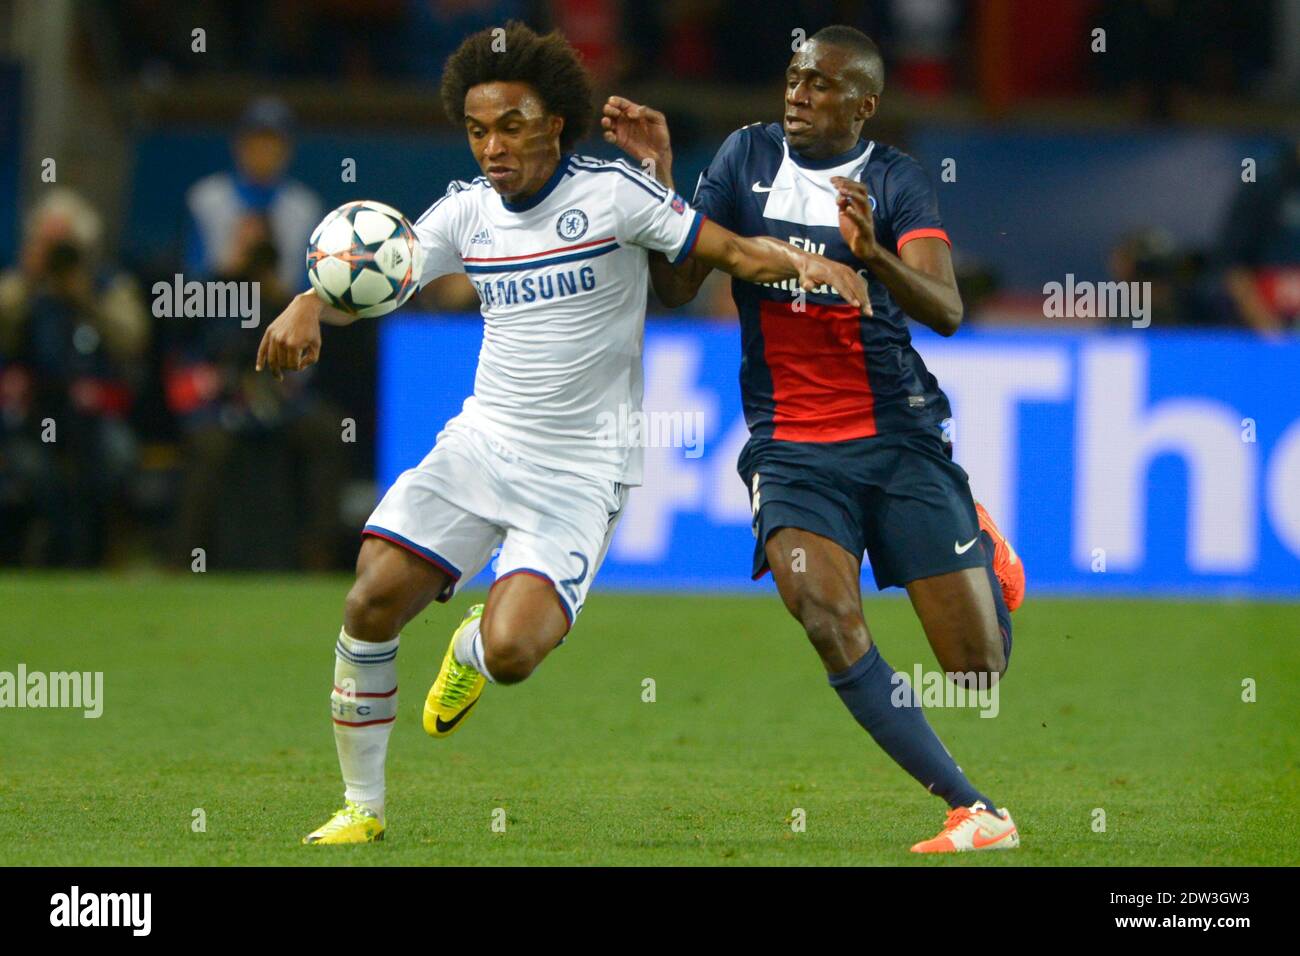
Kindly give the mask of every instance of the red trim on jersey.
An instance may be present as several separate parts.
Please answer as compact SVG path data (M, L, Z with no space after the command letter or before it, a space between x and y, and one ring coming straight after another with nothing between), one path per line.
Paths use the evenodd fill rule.
M691 255L698 243L704 224L708 221L708 217L696 210L697 221L692 224L692 232L688 233L688 243L678 255L674 262L679 263L683 261Z
M499 577L494 581L492 587L501 581L518 574L525 574L540 579L555 588L555 582L551 577L540 571L529 568L518 568L509 571Z
M463 262L500 262L515 261L587 248L598 245L615 241L616 237L612 236L574 245L565 246L534 253L513 256L497 257L462 257Z
M499 576L493 583L489 589L490 591L506 579L519 574L529 575L550 584L561 606L562 612L565 616L568 626L565 632L565 637L574 624L574 613L570 608L567 600L554 580L545 573L531 568L521 567L509 571Z
M350 695L357 698L387 698L392 696L397 693L398 688L397 688L385 693L368 693L355 692ZM347 693L344 689L334 685L333 690L338 693Z
M418 550L409 543L398 539L388 534L368 528L364 528L361 533L361 537L370 536L375 537L388 542L420 558L449 575L453 584L459 582L460 574L442 559L438 559L425 552Z
M794 311L793 303L764 300L759 303L759 317L764 343L764 355L773 383L774 415L773 437L779 440L825 442L875 436L874 401L861 334L861 316L857 308L847 305L826 305L807 303L803 311Z
M917 228L904 233L898 240L896 244L896 251L900 252L903 246L914 239L927 238L941 238L951 249L952 243L946 231L940 228Z

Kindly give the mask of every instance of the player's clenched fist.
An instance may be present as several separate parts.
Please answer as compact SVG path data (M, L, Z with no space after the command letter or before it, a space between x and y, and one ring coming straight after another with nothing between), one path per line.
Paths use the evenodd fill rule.
M283 371L297 371L305 369L318 360L321 346L321 315L324 304L313 292L304 292L295 297L284 311L268 326L260 343L256 361L256 370L269 369L278 381L283 379Z

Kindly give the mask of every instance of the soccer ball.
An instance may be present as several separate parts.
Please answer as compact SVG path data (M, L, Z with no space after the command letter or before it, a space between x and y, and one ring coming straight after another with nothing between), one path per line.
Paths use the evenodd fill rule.
M381 316L395 310L410 298L417 286L424 256L411 224L399 211L376 200L352 201L329 213L311 234L306 255L308 278L316 293L330 305L346 313L365 318Z

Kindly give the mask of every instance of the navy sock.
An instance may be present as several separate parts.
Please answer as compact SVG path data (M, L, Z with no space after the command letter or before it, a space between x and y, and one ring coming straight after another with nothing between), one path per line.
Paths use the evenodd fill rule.
M986 558L985 568L992 588L998 622L1002 637L1004 650L1004 658L1008 666L1012 648L1012 631L1011 614L1005 602L1000 584L994 571L993 562L995 545L988 531L981 531L981 539Z
M942 797L950 807L968 806L979 800L993 810L997 805L971 785L928 723L912 689L899 678L873 645L865 655L845 671L829 675L829 682L851 713L884 751L928 790Z

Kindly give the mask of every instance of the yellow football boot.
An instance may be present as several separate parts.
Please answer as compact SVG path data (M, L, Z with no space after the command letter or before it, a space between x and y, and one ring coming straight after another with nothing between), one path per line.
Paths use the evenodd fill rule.
M426 698L423 714L423 727L429 735L439 738L449 736L464 722L482 692L486 679L474 667L456 662L454 649L457 638L468 625L482 617L485 605L477 604L470 608L454 633L448 646L439 672Z
M381 841L384 837L385 825L373 810L349 800L344 808L336 812L328 822L302 839L302 843L308 845L334 845L357 844Z

